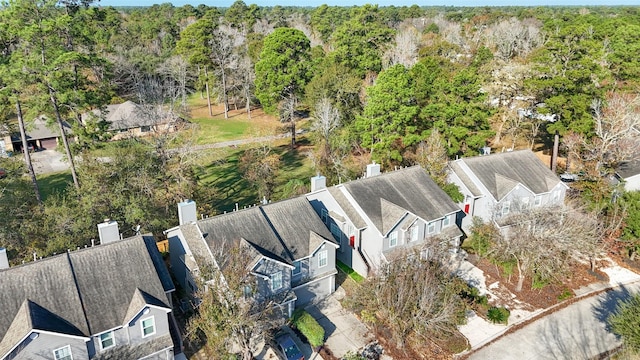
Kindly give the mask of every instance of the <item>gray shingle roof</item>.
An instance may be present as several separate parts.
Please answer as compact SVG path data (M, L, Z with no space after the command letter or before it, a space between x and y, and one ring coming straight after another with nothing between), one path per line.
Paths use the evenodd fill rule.
M351 195L359 206L371 220L381 233L386 234L392 224L396 224L406 211L410 212L427 221L438 219L447 214L460 210L445 192L438 187L420 166L412 167L346 183L342 185Z
M635 160L633 161L625 162L621 164L620 165L617 169L616 172L620 177L624 179L640 174L640 160Z
M206 258L210 256L202 241L203 235L207 246L212 250L231 247L236 241L244 240L255 251L261 255L290 265L296 260L307 256L321 240L334 242L332 236L313 209L305 196L241 210L200 220L195 224L180 225L180 229L195 257Z
M342 192L340 188L336 187L332 187L328 188L329 192L343 210L347 216L352 221L354 226L359 229L366 227L366 223L364 220L353 206Z
M304 196L295 198L270 204L262 207L264 212L280 237L291 254L291 259L296 260L307 256L316 248L310 248L310 231L328 240L333 241L333 237L313 208Z
M113 328L124 323L127 311L134 294L138 289L142 289L148 294L156 298L168 307L168 299L156 272L155 267L148 253L148 249L142 235L126 241L118 241L92 248L87 251L82 250L69 253L73 265L79 292L82 298L90 331L93 335Z
M520 150L518 151L499 153L483 156L473 157L456 160L465 164L488 190L496 200L500 200L519 183L525 186L536 194L546 193L552 190L560 181L560 180L548 167L544 165L532 151L528 150Z
M123 130L135 128L143 126L149 126L166 123L173 119L171 115L165 112L156 114L152 111L146 111L144 107L131 101L127 101L120 104L107 105L104 116L106 121L110 123L108 129L112 131L115 130ZM90 113L96 116L101 116L101 110L95 110ZM83 114L83 119L89 116L88 114Z
M47 124L47 116L42 115L29 122L25 124L26 128L25 130L28 140L36 140L61 137L60 136L59 124L55 123ZM63 121L63 126L67 134L72 134L71 126L65 121ZM11 136L12 142L20 141L20 134L14 134Z
M12 328L15 319L26 316L24 312L25 301L29 299L30 324L39 324L45 315L50 319L55 316L58 321L48 326L56 326L56 330L89 336L122 325L135 293L141 289L153 304L169 308L168 300L149 253L148 240L140 236L59 255L23 265L0 271L0 350L0 356L4 355L15 344L14 334L24 325L19 325L17 329Z

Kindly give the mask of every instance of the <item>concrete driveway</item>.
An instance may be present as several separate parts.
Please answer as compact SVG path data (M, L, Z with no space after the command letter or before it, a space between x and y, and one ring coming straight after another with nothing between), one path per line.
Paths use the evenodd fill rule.
M32 163L36 174L43 174L68 170L70 166L68 161L66 161L64 154L55 150L43 150L41 151L32 152L31 155Z
M338 288L334 293L320 302L306 307L305 310L313 316L325 330L326 345L332 352L334 356L341 358L350 351L354 353L362 348L374 339L374 335L370 333L367 327L352 313L342 308L339 299L344 298L344 289Z
M538 359L570 360L577 359L591 359L609 350L615 349L621 344L620 340L608 330L606 321L609 315L613 312L618 301L640 291L640 282L627 285L622 285L600 295L586 298L568 306L563 309L539 319L510 334L500 338L496 341L472 353L467 359L480 360L488 359L497 360L517 359L521 360Z

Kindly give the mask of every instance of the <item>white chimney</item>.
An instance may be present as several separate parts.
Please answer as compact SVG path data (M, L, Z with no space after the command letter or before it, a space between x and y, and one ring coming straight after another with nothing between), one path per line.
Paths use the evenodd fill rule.
M7 269L9 268L8 256L7 255L6 248L0 247L0 270Z
M366 178L372 177L373 176L380 175L380 164L376 164L375 161L371 163L373 164L368 164L366 170Z
M97 225L100 239L100 244L105 244L114 242L120 240L120 235L117 221L112 221L108 219L105 219L105 222Z
M318 174L318 175L311 178L311 192L313 192L326 188L326 177Z
M193 200L187 200L182 202L178 203L178 210L179 224L181 225L197 221L196 204Z

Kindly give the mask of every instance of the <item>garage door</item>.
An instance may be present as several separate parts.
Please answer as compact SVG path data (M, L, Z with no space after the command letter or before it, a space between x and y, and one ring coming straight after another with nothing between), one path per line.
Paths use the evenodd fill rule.
M42 139L41 141L41 145L43 149L47 150L51 150L55 149L57 145L57 141L56 138L50 138L48 139Z

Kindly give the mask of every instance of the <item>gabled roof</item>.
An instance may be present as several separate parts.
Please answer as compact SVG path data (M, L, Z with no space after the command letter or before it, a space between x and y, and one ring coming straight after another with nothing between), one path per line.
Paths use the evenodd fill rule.
M478 195L473 191L481 192L466 171L471 171L496 200L500 200L518 184L522 184L536 194L548 193L561 181L548 167L543 164L531 150L521 150L517 151L500 153L483 156L464 158L454 161L451 168L473 194Z
M222 249L229 248L238 241L244 241L249 245L252 252L256 252L262 256L290 265L297 260L308 256L314 249L319 240L334 242L333 238L304 196L264 205L257 206L200 220L195 223L182 225L180 229L194 256L199 257L210 258L209 252L215 254L215 249Z
M174 119L169 113L165 112L146 111L144 107L131 101L125 101L125 103L109 105L106 107L104 116L106 121L110 123L108 129L112 131L115 130L123 130L145 126L150 126L158 124L166 123ZM101 111L98 109L91 112L96 116L101 116ZM89 116L87 114L83 114L83 119Z
M343 210L347 216L353 223L354 226L359 229L366 227L366 223L364 219L360 215L350 202L342 191L342 188L336 187L335 186L328 188L328 191L336 201Z
M58 123L47 124L47 116L42 115L31 121L26 121L25 124L26 129L25 130L27 136L27 140L36 140L61 137ZM71 126L65 121L63 121L63 126L67 134L71 134ZM19 133L11 135L12 142L20 141L20 134Z
M415 166L367 178L356 180L337 186L342 187L348 192L362 210L380 232L385 234L407 213L413 214L427 221L438 219L460 210L443 190L439 188L421 167Z
M333 240L332 235L310 204L306 197L299 197L288 200L272 203L261 208L290 253L292 261L306 257L316 248L309 245L310 241L315 235L328 240Z
M11 347L15 346L14 321L40 326L43 321L55 320L50 323L48 330L60 332L69 335L90 336L122 325L136 291L143 291L147 300L154 299L152 304L170 309L164 288L150 256L147 242L154 240L138 236L127 239L63 254L0 271L0 348L0 356L4 355Z

